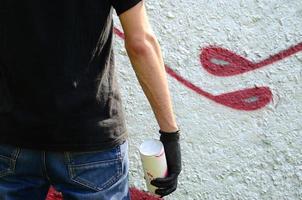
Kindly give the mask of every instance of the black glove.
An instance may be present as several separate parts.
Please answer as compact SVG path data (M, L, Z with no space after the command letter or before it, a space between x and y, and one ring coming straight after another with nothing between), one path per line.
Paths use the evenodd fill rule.
M157 178L151 181L151 184L159 188L158 189L154 192L162 197L168 195L176 190L178 181L178 175L180 174L181 170L181 154L179 140L180 136L180 132L178 131L173 133L169 133L161 131L158 132L161 134L160 139L164 146L168 169L168 176L164 178Z

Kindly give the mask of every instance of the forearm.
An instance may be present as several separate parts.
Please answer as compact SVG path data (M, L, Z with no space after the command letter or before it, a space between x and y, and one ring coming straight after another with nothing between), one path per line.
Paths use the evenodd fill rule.
M151 35L147 35L144 40L141 41L140 44L134 47L125 45L134 70L141 86L151 106L161 130L168 132L172 132L178 130L172 106L165 69L161 52L160 47L155 37Z

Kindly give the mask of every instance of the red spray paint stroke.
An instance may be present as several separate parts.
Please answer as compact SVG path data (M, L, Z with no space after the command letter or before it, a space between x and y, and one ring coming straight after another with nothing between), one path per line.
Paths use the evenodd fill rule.
M113 31L115 31L113 32L121 38L121 39L125 39L125 36L123 32L118 29L119 28L114 27Z
M163 200L163 199L156 197L146 192L138 190L139 189L134 188L130 188L130 192L131 200ZM48 195L46 199L47 200L63 200L63 198L62 194L56 191L55 190L53 187L50 187Z
M298 44L271 56L266 59L256 63L254 63L245 58L230 51L226 49L214 46L204 47L200 55L200 59L201 63L205 70L214 75L219 76L231 76L240 74L260 68L281 60L286 58L299 52L302 51L302 42Z
M215 102L234 109L241 110L250 111L259 109L267 105L272 99L272 93L268 87L263 87L249 88L237 91L222 94L218 95L214 95L210 93L205 91L184 78L171 69L168 65L165 65L166 71L167 73L188 88L205 97ZM124 40L124 34L118 29L114 27L114 32L120 37Z
M131 200L164 200L161 198L159 198L152 195L146 192L142 191L139 190L135 188L131 188L130 191Z
M258 109L263 107L268 104L271 100L272 98L272 94L269 88L267 87L261 87L249 88L228 93L226 93L218 95L214 95L207 92L203 90L197 86L193 84L176 73L170 68L167 65L166 68L167 73L173 77L187 87L199 94L212 100L217 103L221 104L234 109L241 110L250 111Z
M52 187L50 187L48 193L47 198L46 196L46 200L63 200L62 194L58 192Z

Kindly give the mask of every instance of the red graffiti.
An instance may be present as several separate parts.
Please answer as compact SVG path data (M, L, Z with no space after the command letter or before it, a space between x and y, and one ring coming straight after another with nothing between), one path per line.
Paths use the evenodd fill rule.
M230 76L239 74L259 68L263 67L283 59L292 55L302 50L302 42L292 47L268 58L258 63L254 63L228 50L218 47L211 46L202 49L200 56L202 66L210 73L214 75L221 76ZM201 95L217 103L234 109L241 110L249 111L256 110L262 108L268 104L272 99L272 93L269 87L262 87L246 88L241 90L215 95L212 94L195 85L191 82L184 78L167 65L165 65L167 73L188 88ZM114 33L123 39L125 38L123 32L116 28L114 28Z
M130 188L130 192L131 200L161 200L163 199L154 196L144 191L141 191L135 188ZM63 197L61 193L56 191L53 187L50 187L46 200L63 200Z
M47 198L46 196L46 200L63 200L63 197L61 193L56 191L53 187L50 187L48 193Z
M200 57L201 63L204 68L210 73L217 76L231 76L241 74L253 70L266 66L286 58L297 53L302 50L302 43L298 44L269 57L266 59L256 63L254 63L245 58L230 51L219 47L211 46L203 48Z
M113 32L121 38L121 39L125 39L125 36L123 32L118 29L119 28L114 27L113 31L115 31Z
M239 110L244 110L249 111L258 109L263 107L268 104L271 100L272 98L272 94L269 88L267 87L258 87L245 89L227 93L216 95L211 94L203 90L197 86L182 77L176 73L170 68L167 65L166 68L167 73L173 77L181 83L190 89L203 96L215 102L228 107Z
M135 188L131 188L130 191L131 200L163 200L162 198L156 197L144 191L141 191Z

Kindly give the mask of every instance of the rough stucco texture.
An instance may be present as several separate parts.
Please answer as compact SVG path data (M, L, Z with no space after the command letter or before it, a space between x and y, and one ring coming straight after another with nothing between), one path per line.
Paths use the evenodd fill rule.
M217 199L302 199L302 63L302 52L297 52L293 55L258 69L234 76L221 77L208 73L201 65L199 56L202 48L211 45L222 47L246 58L253 62L258 62L302 42L302 0L296 0L210 0L147 0L146 4L152 27L161 45L166 64L178 74L195 85L212 94L217 95L247 88L260 87L264 86L269 88L272 94L272 100L264 107L251 111L240 111L214 102L189 89L172 77L168 76L175 111L182 133L183 170L180 176L178 191L165 199L184 199L188 200ZM131 186L145 190L142 168L138 151L139 143L148 138L158 138L158 127L150 107L137 81L120 38L115 36L115 47L117 67L130 138L130 180ZM119 20L115 16L115 27L120 28Z

